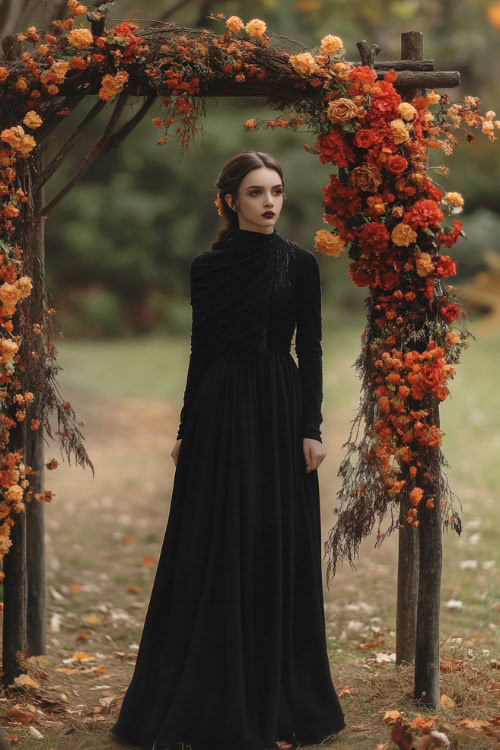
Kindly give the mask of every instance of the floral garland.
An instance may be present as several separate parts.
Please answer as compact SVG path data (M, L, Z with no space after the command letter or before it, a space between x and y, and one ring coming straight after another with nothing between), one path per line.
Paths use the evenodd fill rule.
M54 356L50 320L56 311L47 305L24 311L22 334L15 332L12 318L19 302L29 303L32 286L28 247L23 248L22 226L32 208L29 191L30 157L46 135L89 92L107 102L147 81L167 111L166 116L151 119L154 126L165 131L156 144L166 145L172 125L181 146L187 150L203 108L202 83L218 80L239 84L249 80L276 80L276 94L265 103L282 112L293 102L293 111L271 120L246 120L245 131L269 126L297 129L304 124L318 136L313 148L306 144L305 150L337 168L324 189L324 221L334 228L316 232L315 247L321 253L338 257L345 250L352 259L348 272L356 285L370 287L369 318L358 366L363 375L362 405L358 417L367 420L362 441L349 440L349 453L340 470L345 479L339 500L352 504L341 515L336 529L342 531L349 553L389 504L407 494L411 503L407 521L417 527L419 508L435 501L426 491L428 450L438 450L442 435L426 403L430 395L442 401L468 335L449 328L463 313L442 281L456 272L453 259L437 254L440 246L452 247L462 233L460 221L443 227L444 214L460 212L463 202L459 193L444 193L426 174L426 154L429 147L449 153L457 141L451 130L462 125L480 128L491 141L500 123L492 111L480 116L478 98L468 96L462 106L434 92L404 103L394 87L395 73L392 69L378 82L374 69L345 62L343 40L329 34L322 39L318 49L297 54L270 45L265 21L215 14L210 17L226 24L222 35L203 29L194 35L171 23L137 33L139 26L129 21L96 32L74 23L80 16L93 25L104 19L105 10L90 11L77 0L67 0L70 17L54 21L42 37L34 26L16 37L19 43L34 46L34 52L23 51L20 60L0 66L0 87L8 120L0 128L0 195L0 303L1 396L4 406L0 419L0 558L8 551L15 514L23 512L32 494L27 476L35 470L23 464L20 452L9 450L9 435L16 422L24 421L35 392L22 389L21 373L38 371L43 388L40 418L30 420L30 430L49 429L46 407L57 408L60 420L74 414L68 402L61 402L47 378ZM83 457L77 429L67 422L57 434ZM36 336L43 339L42 351L28 363L20 345L31 354ZM51 501L52 493L48 489L33 496L37 501ZM360 453L355 467L349 462L352 452ZM44 465L53 470L58 464L53 458ZM14 420L8 415L17 406Z

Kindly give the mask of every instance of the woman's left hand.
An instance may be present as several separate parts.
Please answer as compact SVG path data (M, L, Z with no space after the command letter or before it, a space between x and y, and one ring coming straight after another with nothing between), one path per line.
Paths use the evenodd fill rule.
M325 457L326 453L323 443L312 438L303 438L303 448L306 465L306 473L317 469Z

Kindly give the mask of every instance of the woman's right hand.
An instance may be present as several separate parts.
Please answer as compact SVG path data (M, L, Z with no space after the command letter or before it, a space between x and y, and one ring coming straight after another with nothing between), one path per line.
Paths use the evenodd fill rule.
M177 466L178 457L181 443L183 439L178 439L175 443L173 448L171 452L171 455L174 461L175 466Z

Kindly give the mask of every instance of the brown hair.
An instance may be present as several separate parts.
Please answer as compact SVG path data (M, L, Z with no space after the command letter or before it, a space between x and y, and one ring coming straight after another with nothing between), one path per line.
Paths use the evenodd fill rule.
M219 230L211 249L214 249L214 245L223 240L235 229L239 228L238 214L228 206L225 197L229 193L235 201L240 184L244 178L250 171L264 166L275 170L279 175L284 186L283 171L281 166L275 158L264 152L248 150L240 152L231 157L222 168L215 184L219 191L219 195L223 216L227 225Z

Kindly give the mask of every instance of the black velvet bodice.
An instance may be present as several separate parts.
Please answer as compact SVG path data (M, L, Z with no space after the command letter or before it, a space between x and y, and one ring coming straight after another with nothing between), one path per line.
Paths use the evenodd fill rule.
M301 382L303 401L303 421L302 436L321 440L323 386L322 359L321 279L318 260L314 254L275 231L266 235L256 231L236 229L212 250L204 252L194 258L191 264L190 275L192 318L191 352L177 438L182 438L184 429L197 386L207 367L214 358L235 347L250 347L262 352L279 351L290 352L293 336L295 331L295 349Z

